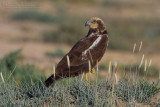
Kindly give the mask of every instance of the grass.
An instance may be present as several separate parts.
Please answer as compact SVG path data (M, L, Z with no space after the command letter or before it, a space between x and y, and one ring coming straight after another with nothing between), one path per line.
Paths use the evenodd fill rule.
M2 73L5 77L6 79L7 77L7 81L12 81L12 77L14 80L18 85L23 84L22 82L26 82L30 84L33 82L37 82L40 78L44 79L45 77L44 73L40 69L35 67L32 65L28 64L24 64L22 59L18 60L18 59L20 55L21 49L18 50L13 52L12 52L9 54L5 56L1 59L0 68L0 72L2 72ZM22 63L23 64L19 65L17 63L18 61Z
M131 86L131 82L127 80L128 81L123 82L125 81L120 81L120 82L117 87L118 87L116 91L115 91L118 97L119 97L123 100L129 102L133 102L135 101L139 103L150 103L151 101L150 97L151 98L152 97L159 92L160 92L160 88L156 88L160 81L157 81L157 83L152 82L154 83L150 84L145 80L139 81L135 81Z
M146 72L145 70L145 66L143 64L140 69L138 64L134 64L132 65L119 65L118 68L118 72L121 72L121 74L130 73L136 73L140 76L148 77L155 78L159 78L159 70L156 66L152 65L151 66L146 68ZM107 70L109 68L107 64L103 63L100 65L99 66L100 71L103 70ZM113 74L114 72L114 66L112 64L111 70Z
M125 66L124 70L125 68L125 72L138 72L140 76L144 76L158 78L159 76L159 69L157 67L153 66L150 66L145 72L145 66L144 65L140 67L142 68L139 69L139 65L137 63L136 65L128 66L130 65L126 66Z
M71 81L71 82L70 86L57 85L53 88L47 88L44 86L42 81L39 81L38 84L32 83L33 84L24 83L20 86L19 86L14 82L8 83L10 82L4 83L0 81L1 88L0 86L0 92L1 106L70 106L115 106L118 99L116 98L118 98L127 103L130 104L134 101L135 103L135 101L139 103L151 104L153 98L155 94L157 94L160 90L157 86L160 82L150 84L146 81L135 82L132 86L129 81L120 81L119 84L114 84L109 81L100 81L96 84L92 84L92 86L86 85L86 82L81 80L77 78L76 78ZM113 84L115 88L113 89ZM113 95L112 96L112 92L113 90ZM158 102L155 103L159 104ZM111 102L112 99L112 104Z
M1 60L0 67L0 71L2 74L0 80L0 106L10 106L14 107L21 106L111 106L135 106L139 103L141 107L145 105L151 106L151 105L156 107L160 106L160 98L158 98L160 94L160 87L159 81L157 77L159 74L157 68L151 66L146 73L143 66L139 69L136 75L135 71L137 72L138 65L126 65L125 67L119 66L121 71L126 72L132 72L133 75L128 77L130 78L125 77L116 84L115 82L110 80L104 81L100 81L98 76L98 82L92 81L86 85L86 82L80 80L80 77L69 79L65 79L57 83L55 87L50 89L43 86L45 76L41 70L33 65L24 64L22 60L19 59L20 49L7 55ZM106 18L104 16L104 20L107 25L110 40L109 49L116 50L131 50L132 45L139 40L145 40L144 45L149 48L150 52L154 51L159 52L160 47L159 46L159 29L160 24L158 19L152 17L148 18L143 17L143 14L139 16L141 18L135 19L122 19L121 17L117 17L113 15L113 17L109 17L105 14ZM33 10L27 11L22 10L16 12L11 15L11 19L15 21L33 21L39 23L51 23L57 25L57 30L52 31L47 31L43 32L42 36L43 42L53 42L66 43L72 45L76 43L80 38L84 37L87 33L83 26L84 21L82 22L77 18L73 18L67 19L68 16L61 17L57 17L53 15ZM141 4L139 8L136 4L126 4L121 2L111 1L105 1L103 10L110 10L108 7L118 7L118 9L123 8L124 11L126 9L122 7L133 7L129 9L134 9L138 8L139 13L140 7L144 8ZM58 56L62 56L63 52L59 51L45 53L50 57ZM146 80L147 76L156 77L156 82L151 83ZM78 2L89 2L94 0L78 0ZM109 69L103 65L99 67L104 70ZM146 79L140 79L143 75ZM73 0L69 0L70 3L75 1ZM19 60L22 64L18 64ZM94 9L97 9L96 5ZM112 78L114 80L113 75Z
M43 83L45 78L43 73L32 65L23 64L19 66L16 62L21 50L16 51L6 55L2 60L0 72L2 73L0 80L0 99L1 101L0 106L8 107L13 106L11 107L22 106L99 106L110 106L108 107L115 106L120 106L120 104L124 106L136 106L137 104L146 105L152 105L156 106L160 105L160 99L155 96L159 96L160 89L159 84L160 86L160 80L150 83L145 79L140 79L138 74L134 74L129 78L125 77L125 78L115 83L115 79L109 80L104 81L97 76L97 81L91 80L87 83L83 80L81 80L81 76L74 78L70 78L72 79L67 78L61 81L58 81L54 88L46 88Z

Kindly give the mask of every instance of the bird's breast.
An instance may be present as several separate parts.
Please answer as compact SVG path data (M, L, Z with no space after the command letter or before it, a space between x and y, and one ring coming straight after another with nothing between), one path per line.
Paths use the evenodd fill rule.
M107 36L101 35L96 35L98 36L96 40L93 41L89 48L88 48L84 51L82 53L82 60L89 60L90 59L97 60L101 59L101 58L103 55L105 51L107 44L108 38L105 37Z
M102 38L101 34L100 36L99 34L98 37L95 41L94 40L91 46L84 51L82 53L82 60L87 60L88 58L87 59L87 54L92 50L97 47L100 42Z

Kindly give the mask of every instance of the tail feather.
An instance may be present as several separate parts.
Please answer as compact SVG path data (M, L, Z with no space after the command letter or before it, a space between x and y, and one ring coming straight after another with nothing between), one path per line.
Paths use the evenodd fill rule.
M45 81L45 86L47 87L51 87L49 86L54 87L56 81L62 78L61 76L57 75L56 76L52 75Z
M54 86L55 82L54 75L51 75L45 82L45 86L47 87L52 86Z

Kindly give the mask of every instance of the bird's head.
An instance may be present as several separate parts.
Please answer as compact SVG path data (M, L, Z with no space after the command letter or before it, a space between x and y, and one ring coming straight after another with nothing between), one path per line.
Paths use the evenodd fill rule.
M97 17L93 17L88 20L87 21L85 24L85 26L89 26L90 29L97 29L101 31L105 30L105 27L104 22L99 18Z

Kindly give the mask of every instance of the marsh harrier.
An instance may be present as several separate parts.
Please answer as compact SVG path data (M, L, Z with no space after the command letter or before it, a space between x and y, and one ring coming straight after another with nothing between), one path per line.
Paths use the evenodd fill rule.
M93 69L99 61L100 61L104 54L108 43L108 34L105 27L104 23L100 18L94 17L90 19L84 24L89 27L89 31L87 35L83 38L78 41L73 47L62 59L58 64L55 70L55 76L54 74L49 77L45 82L45 84L47 87L52 86L54 86L55 82L58 80L69 77L74 77L79 75L80 74L89 72L89 70ZM67 63L67 56L69 60L69 62L70 64ZM89 64L90 61L90 66Z

